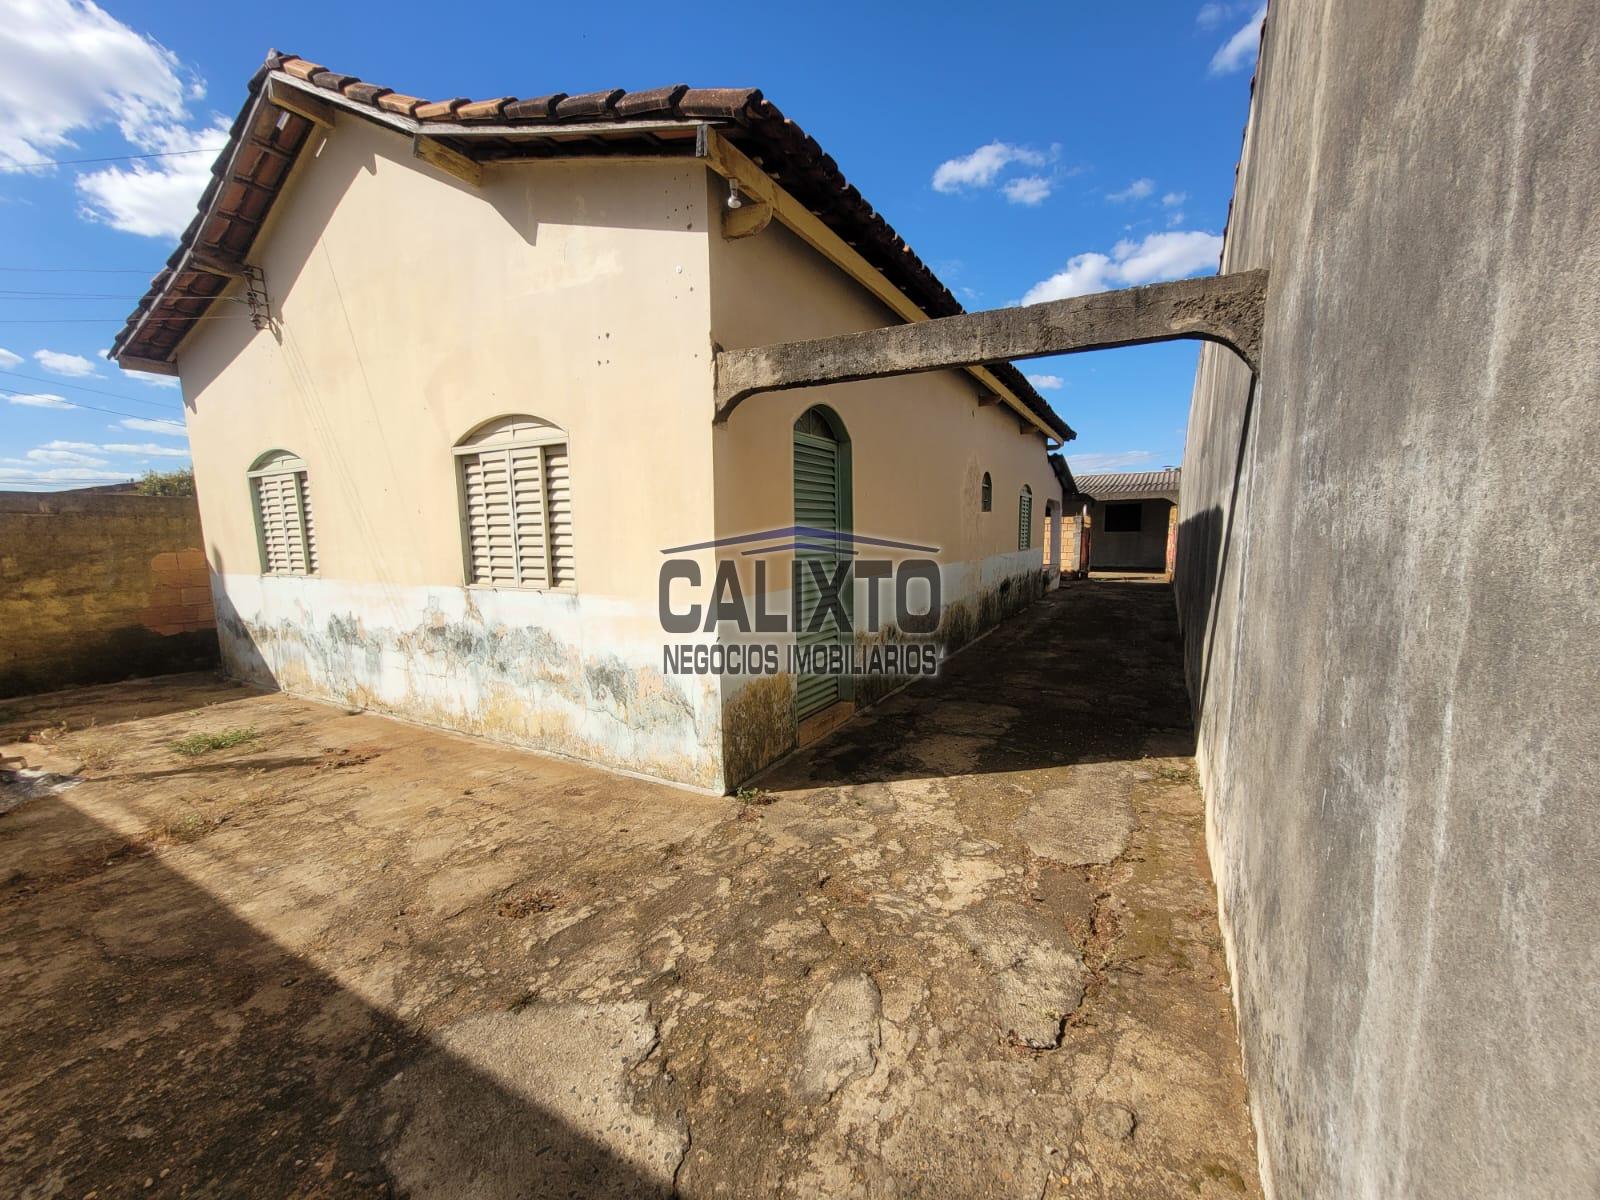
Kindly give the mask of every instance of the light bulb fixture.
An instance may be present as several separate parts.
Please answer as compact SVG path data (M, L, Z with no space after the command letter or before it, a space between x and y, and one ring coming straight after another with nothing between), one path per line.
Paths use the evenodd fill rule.
M727 208L731 210L736 210L743 206L744 201L741 196L739 184L737 180L730 180L730 188L728 197L726 203Z

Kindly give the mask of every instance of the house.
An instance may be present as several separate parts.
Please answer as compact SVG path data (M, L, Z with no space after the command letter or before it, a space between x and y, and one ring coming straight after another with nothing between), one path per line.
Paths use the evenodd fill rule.
M112 347L119 364L181 379L224 658L234 675L270 686L717 791L729 788L888 689L889 682L816 672L714 673L744 638L747 613L789 604L788 559L765 559L739 539L788 532L794 558L853 549L803 544L796 528L934 557L941 601L935 638L951 650L1053 584L1061 551L1044 552L1044 519L1057 535L1063 494L1046 452L1074 433L1010 364L755 396L719 422L714 401L714 352L856 331L961 312L948 290L844 178L832 158L756 90L686 88L429 102L274 52L255 76L193 223ZM867 645L898 640L899 630L860 619L880 581L857 578L845 594L852 627L820 635ZM707 629L666 633L669 606L712 612ZM707 601L712 582L738 593L732 608Z
M1061 489L1062 505L1058 568L1059 575L1081 578L1088 574L1089 546L1088 541L1089 511L1094 499L1081 491L1064 456L1059 453L1051 453L1048 459ZM1046 554L1057 541L1046 534Z
M1180 469L1168 468L1157 471L1084 475L1077 480L1081 489L1093 501L1089 506L1089 568L1093 570L1163 572L1170 577L1175 565Z

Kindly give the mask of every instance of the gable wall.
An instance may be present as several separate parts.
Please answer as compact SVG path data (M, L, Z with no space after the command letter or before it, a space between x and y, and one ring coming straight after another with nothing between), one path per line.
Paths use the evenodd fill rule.
M237 304L218 305L230 318L204 323L179 353L209 558L215 575L225 654L236 673L278 686L705 786L718 787L716 695L698 683L662 678L654 581L659 547L711 529L710 490L680 487L684 466L709 462L710 363L703 168L696 165L580 162L490 167L480 190L412 161L406 139L343 115L318 156L305 155L250 259L263 265L278 327L254 332ZM486 418L527 411L569 431L577 564L576 595L465 587L453 444ZM261 577L246 470L263 451L287 448L308 462L321 577Z

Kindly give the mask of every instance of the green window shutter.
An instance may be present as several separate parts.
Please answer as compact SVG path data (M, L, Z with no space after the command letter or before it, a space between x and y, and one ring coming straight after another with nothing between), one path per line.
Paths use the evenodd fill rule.
M794 524L810 528L837 532L841 527L839 464L839 447L833 440L797 430L794 434ZM798 550L795 557L802 574L796 640L800 647L836 643L841 635L832 616L817 632L806 632L821 595L812 578L810 563L817 563L830 578L841 558L834 548ZM801 720L839 700L839 680L837 676L802 674L797 681L797 715ZM808 540L810 545L823 547L829 544L814 537ZM797 535L797 542L806 543L804 535Z

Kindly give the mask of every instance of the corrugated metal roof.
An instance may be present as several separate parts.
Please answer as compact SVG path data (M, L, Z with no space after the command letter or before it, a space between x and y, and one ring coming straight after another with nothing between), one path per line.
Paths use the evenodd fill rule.
M1101 500L1132 496L1151 496L1169 493L1175 497L1179 489L1181 471L1177 467L1156 471L1109 473L1075 476L1080 492Z

